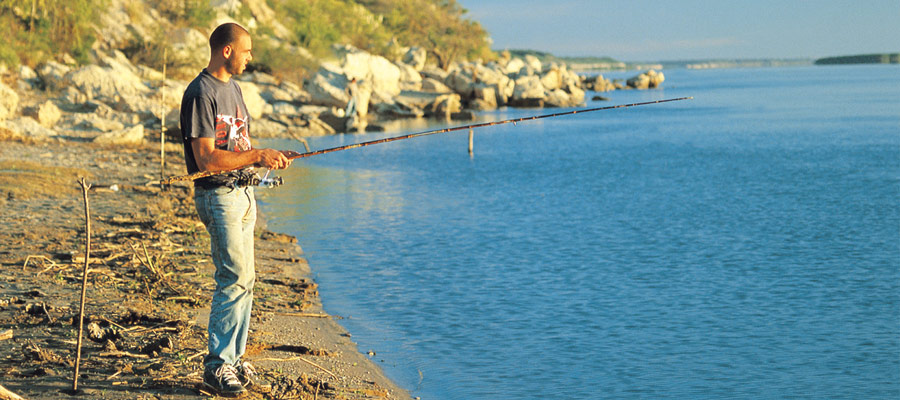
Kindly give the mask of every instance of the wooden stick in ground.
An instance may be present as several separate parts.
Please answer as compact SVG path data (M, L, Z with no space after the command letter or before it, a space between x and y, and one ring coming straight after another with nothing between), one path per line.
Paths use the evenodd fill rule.
M72 392L77 392L78 386L79 367L81 354L81 348L83 336L83 326L88 268L90 261L90 242L91 236L90 213L88 194L91 185L87 183L83 177L79 180L82 188L85 211L85 229L86 237L84 267L80 303L78 330L76 345L76 357L74 369Z

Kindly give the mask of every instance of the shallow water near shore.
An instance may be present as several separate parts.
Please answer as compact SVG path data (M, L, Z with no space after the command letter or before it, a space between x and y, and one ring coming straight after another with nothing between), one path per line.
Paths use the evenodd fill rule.
M326 310L340 316L362 352L375 351L374 358L398 384L424 399L749 398L897 398L900 392L900 69L896 65L714 70L667 70L664 90L607 93L612 102L589 102L588 107L692 96L695 100L569 116L475 130L475 156L468 156L466 132L443 134L340 152L299 161L283 173L286 185L259 193L271 229L296 235L314 272ZM383 134L349 135L309 139L314 150L438 127L409 125ZM482 114L481 120L495 120L560 111L512 109ZM297 142L269 140L263 146L302 149Z

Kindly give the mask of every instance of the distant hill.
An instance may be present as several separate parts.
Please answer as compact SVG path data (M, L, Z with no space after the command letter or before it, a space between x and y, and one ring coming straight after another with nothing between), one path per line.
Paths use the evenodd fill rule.
M815 65L858 64L896 64L900 63L900 53L886 53L882 54L870 54L832 57L822 58L815 60Z

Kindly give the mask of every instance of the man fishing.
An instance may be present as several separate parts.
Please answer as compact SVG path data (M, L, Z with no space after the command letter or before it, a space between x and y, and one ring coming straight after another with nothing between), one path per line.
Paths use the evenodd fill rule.
M251 166L259 166L271 169L284 169L292 162L276 149L252 149L249 134L249 118L240 87L232 77L241 74L252 59L252 44L249 32L238 24L226 23L217 27L208 38L211 51L209 64L186 88L182 101L180 119L187 173L223 171L227 172L195 180L195 206L210 235L212 259L216 269L214 277L216 285L212 298L208 330L209 335L208 354L204 360L203 384L220 395L233 396L244 392L256 375L252 366L242 359L247 344L255 276L254 249L254 231L256 212Z

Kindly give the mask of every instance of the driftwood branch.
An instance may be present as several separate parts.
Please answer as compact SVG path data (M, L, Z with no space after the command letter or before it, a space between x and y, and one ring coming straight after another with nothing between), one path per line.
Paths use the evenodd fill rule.
M83 324L85 304L87 279L88 275L88 268L90 261L90 244L91 236L90 213L88 194L91 185L86 182L83 176L79 182L82 188L85 212L85 226L86 238L83 277L81 291L78 331L76 346L76 358L74 368L72 391L77 393L78 387L78 379L81 354L81 348L83 336Z

